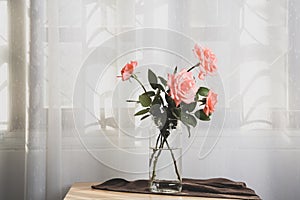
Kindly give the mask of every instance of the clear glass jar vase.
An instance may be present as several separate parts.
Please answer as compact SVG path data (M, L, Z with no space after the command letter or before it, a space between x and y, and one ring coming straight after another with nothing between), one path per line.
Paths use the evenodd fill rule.
M156 126L150 129L149 146L149 188L151 192L156 193L176 193L181 192L182 186L182 146L181 142L182 130L180 126L178 126L174 129L161 130Z

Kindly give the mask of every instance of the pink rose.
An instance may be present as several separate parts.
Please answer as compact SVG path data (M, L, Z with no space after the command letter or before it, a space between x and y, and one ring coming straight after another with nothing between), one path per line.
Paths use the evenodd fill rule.
M206 104L203 111L204 111L204 112L208 117L209 115L209 114L213 113L215 109L215 106L217 102L217 94L215 93L211 90L208 93L208 95L206 99Z
M217 68L216 64L217 60L215 55L209 48L203 47L197 44L196 43L193 50L197 58L199 59L200 63L200 72L198 76L201 80L204 80L204 78L207 74L212 75L214 75L217 70Z
M215 55L211 50L207 48L203 48L203 52L204 58L203 66L206 72L207 72L211 74L215 73L217 69L216 62L217 60Z
M175 102L176 106L178 106L182 101L188 104L193 102L197 91L196 83L195 82L192 72L188 72L186 71L188 70L184 69L179 72L180 73L174 74L168 74L168 80L167 84L170 89L170 93L169 94L171 97Z
M138 63L136 62L138 61L130 61L130 63L128 63L122 68L121 72L121 76L117 76L120 77L121 77L123 81L128 80L131 76L133 74L134 70Z
M196 43L193 50L196 56L199 60L201 63L203 60L203 52L201 47L197 44Z
M206 75L205 71L204 71L200 69L200 71L198 75L198 77L200 80L204 80Z

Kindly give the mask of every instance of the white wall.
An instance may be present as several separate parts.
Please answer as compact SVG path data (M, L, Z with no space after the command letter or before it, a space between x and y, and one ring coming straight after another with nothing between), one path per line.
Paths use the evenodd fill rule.
M1 186L0 193L0 198L1 200L10 199L23 199L24 195L24 163L25 165L24 158L24 150L0 150L0 188Z

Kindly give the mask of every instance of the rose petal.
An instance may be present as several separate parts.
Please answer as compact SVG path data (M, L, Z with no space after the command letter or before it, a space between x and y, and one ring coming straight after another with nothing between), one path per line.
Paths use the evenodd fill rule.
M130 63L128 63L122 68L121 73L122 80L124 81L129 79L133 73L135 68L137 65L138 64L137 61L130 61Z

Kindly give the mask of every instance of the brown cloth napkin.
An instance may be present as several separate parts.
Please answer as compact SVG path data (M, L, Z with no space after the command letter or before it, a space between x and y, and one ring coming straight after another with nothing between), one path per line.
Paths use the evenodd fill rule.
M182 182L182 192L179 193L169 194L166 195L187 196L205 197L218 198L235 199L250 200L260 200L261 198L251 189L246 187L246 183L233 181L223 178L215 178L203 180L193 179L184 178ZM142 180L128 181L124 179L119 178L115 178L107 181L101 184L92 186L93 189L107 190L112 191L124 192L152 194L148 189L149 185L149 180Z

